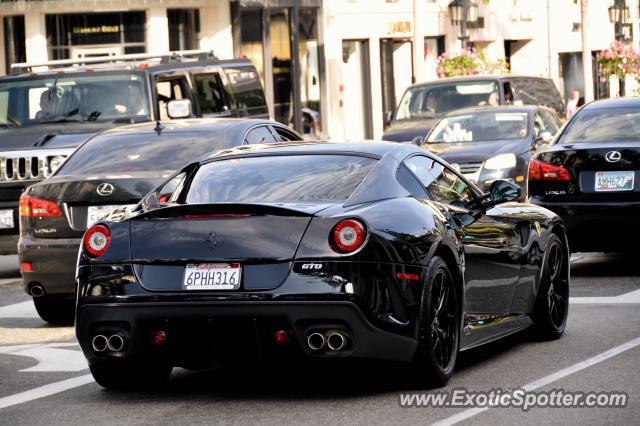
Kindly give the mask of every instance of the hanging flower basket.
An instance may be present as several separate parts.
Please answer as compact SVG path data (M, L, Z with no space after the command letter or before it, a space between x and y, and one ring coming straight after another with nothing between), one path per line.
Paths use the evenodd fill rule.
M603 77L608 78L613 75L620 79L624 79L626 75L631 75L640 81L640 56L631 45L626 45L622 42L616 40L609 49L602 50L598 55L598 63L600 68L600 72Z
M504 59L499 59L495 61L490 60L482 50L472 48L470 49L464 49L458 54L454 56L450 56L444 53L438 58L437 75L441 78L445 77L466 76L471 75L506 74L510 73L508 65Z

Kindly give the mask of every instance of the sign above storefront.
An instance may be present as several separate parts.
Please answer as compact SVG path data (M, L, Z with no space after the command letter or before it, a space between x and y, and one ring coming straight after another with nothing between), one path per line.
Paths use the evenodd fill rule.
M387 23L387 35L408 35L412 34L412 25L411 21L392 21Z
M102 26L82 27L73 27L71 32L75 35L94 34L120 33L120 27L117 25L100 25Z

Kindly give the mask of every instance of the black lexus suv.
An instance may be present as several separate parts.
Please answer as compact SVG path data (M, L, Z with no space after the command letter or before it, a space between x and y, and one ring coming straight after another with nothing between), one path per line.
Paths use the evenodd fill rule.
M88 58L52 61L35 64L13 64L10 76L0 77L0 254L17 254L18 228L18 200L27 187L50 176L79 145L101 131L126 124L182 118L203 117L243 117L268 118L268 111L262 86L255 68L248 59L219 60L210 52L187 51L162 55L138 54L104 58Z

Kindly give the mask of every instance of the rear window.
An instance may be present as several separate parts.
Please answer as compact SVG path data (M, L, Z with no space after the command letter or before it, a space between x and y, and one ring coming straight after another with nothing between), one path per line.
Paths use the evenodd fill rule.
M171 171L176 170L185 164L213 150L226 148L210 134L199 132L182 132L158 135L155 133L106 135L98 136L82 146L68 159L58 171L57 175L95 175L109 173L122 173L142 171Z
M290 156L272 156L252 157L215 161L202 166L192 181L186 201L191 204L232 202L241 203L321 201L337 202L346 200L377 163L374 159L356 156L332 155L292 155Z
M613 108L611 109L603 109L585 110L579 111L575 117L567 126L566 130L559 139L558 143L565 144L587 142L615 142L640 141L640 109L636 108Z

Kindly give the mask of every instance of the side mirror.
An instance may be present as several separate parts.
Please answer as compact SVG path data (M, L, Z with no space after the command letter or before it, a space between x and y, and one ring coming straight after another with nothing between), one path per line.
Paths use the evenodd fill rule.
M418 146L421 146L423 144L424 138L420 136L417 136L412 139L412 143Z
M549 143L553 140L554 136L554 134L548 130L541 130L535 140L537 144L538 143L548 144Z
M518 200L521 196L522 191L520 186L514 183L504 180L496 180L491 185L489 194L490 196L490 202L484 207L491 207L503 203Z
M391 111L387 111L384 113L383 120L384 127L386 127L390 125L393 117L393 112Z
M167 103L167 114L171 119L175 119L186 118L190 117L192 113L192 108L190 99L184 99L182 100L173 100Z

